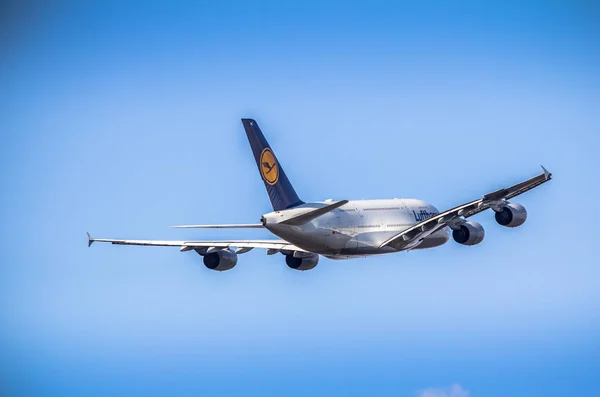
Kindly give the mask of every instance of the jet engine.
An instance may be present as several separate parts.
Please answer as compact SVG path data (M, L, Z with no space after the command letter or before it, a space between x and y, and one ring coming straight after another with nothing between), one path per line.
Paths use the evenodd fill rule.
M452 233L453 239L458 243L469 246L474 245L481 243L485 236L485 232L482 226L478 223L470 221L467 221L459 226L459 228L455 229Z
M306 256L298 257L293 254L286 254L286 263L291 269L303 271L313 269L318 263L320 257L316 254L307 254Z
M498 211L495 212L495 218L498 224L508 227L513 228L522 225L526 221L527 217L527 212L525 208L521 205L513 203L508 203Z
M203 253L199 252L198 253L203 256L203 261L205 266L209 269L219 271L223 271L232 269L237 263L238 259L238 255L235 253L227 249L223 249L215 252L201 254Z

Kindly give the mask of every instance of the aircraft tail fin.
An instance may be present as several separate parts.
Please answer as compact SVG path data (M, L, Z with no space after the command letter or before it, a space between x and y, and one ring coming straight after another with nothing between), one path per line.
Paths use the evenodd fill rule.
M255 120L242 118L242 122L257 164L261 176L263 180L274 210L282 210L294 207L305 203L299 198L270 146L261 131Z

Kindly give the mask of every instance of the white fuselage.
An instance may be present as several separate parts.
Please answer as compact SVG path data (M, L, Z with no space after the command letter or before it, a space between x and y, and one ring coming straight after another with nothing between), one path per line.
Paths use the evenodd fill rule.
M263 216L263 223L268 230L283 239L305 250L335 259L340 259L397 252L393 247L380 247L383 242L415 224L438 213L435 207L423 201L414 199L389 199L387 200L360 200L350 201L346 204L300 226L282 225L280 222L324 206L330 203L307 203L291 209L272 212ZM417 245L409 249L431 248L442 245L449 240L449 231L445 228L425 238Z

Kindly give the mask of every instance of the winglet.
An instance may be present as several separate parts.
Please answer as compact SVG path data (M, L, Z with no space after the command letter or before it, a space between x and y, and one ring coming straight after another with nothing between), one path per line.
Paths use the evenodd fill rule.
M88 237L88 247L90 247L95 240L92 238L89 232L86 232Z
M546 180L550 179L552 175L542 164L541 167L542 168L544 172L544 176Z

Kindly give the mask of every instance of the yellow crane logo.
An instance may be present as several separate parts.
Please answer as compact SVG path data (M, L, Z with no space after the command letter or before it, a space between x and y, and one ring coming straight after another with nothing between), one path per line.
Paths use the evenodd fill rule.
M270 148L265 148L262 152L260 158L260 171L263 178L269 185L273 185L277 183L279 176L279 170L277 161L273 153Z

